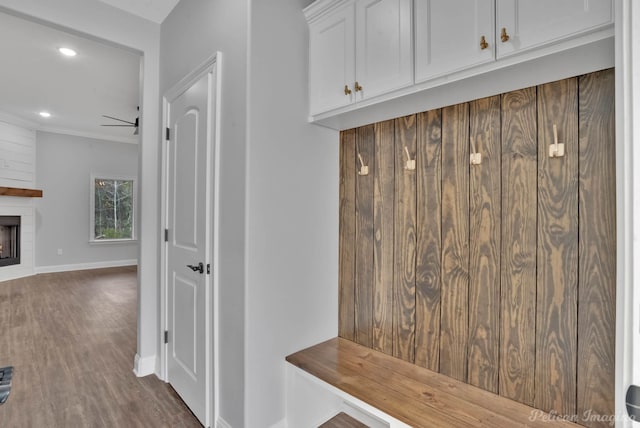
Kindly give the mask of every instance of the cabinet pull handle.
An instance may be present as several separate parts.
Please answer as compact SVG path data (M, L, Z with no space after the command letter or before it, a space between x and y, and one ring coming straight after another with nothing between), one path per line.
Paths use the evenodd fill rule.
M363 89L363 87L359 85L359 84L356 80L354 88L356 92L364 90Z
M503 27L501 31L501 41L504 43L508 41L509 41L510 37L507 33L507 31L505 27Z
M481 37L480 44L481 50L488 48L489 44L488 44L484 35L482 36Z
M350 95L352 92L346 84L344 87L344 94L346 95Z

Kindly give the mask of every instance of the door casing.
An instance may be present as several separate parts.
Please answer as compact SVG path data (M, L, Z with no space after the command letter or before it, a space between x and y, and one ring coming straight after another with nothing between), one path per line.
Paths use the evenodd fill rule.
M164 229L168 228L168 179L169 155L164 131L169 127L169 103L205 75L213 72L214 81L210 84L214 94L208 93L211 116L207 119L216 126L208 126L208 136L211 148L207 164L207 180L213 182L205 196L210 213L210 236L208 237L207 262L211 264L211 274L207 276L207 286L210 290L207 303L206 318L209 328L207 342L209 347L208 376L207 382L210 400L207 404L207 416L208 426L215 426L218 413L218 321L217 317L219 281L218 269L219 251L218 239L219 233L219 194L220 134L221 78L221 53L217 52L209 58L169 89L163 96L163 118L161 174L161 237L161 261L160 328L158 332L160 351L159 377L168 383L168 372L167 361L168 345L164 343L164 331L168 330L168 273L167 244L164 240Z

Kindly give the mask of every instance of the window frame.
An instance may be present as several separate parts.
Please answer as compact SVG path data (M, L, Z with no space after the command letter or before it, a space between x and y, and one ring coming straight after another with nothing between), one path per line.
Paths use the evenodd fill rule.
M113 174L99 174L93 173L90 175L89 210L89 244L112 244L136 242L137 240L137 181L137 177L133 176ZM96 239L95 234L95 183L97 179L108 181L132 181L132 218L133 216L132 223L131 238Z

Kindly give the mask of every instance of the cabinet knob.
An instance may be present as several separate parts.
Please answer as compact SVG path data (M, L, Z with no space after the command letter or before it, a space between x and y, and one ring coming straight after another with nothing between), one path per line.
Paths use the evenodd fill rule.
M486 39L484 35L482 36L481 37L480 44L481 50L487 49L489 45L486 41Z
M505 27L503 27L501 31L501 41L504 43L508 41L509 41L510 37L507 33L507 31Z
M350 95L352 92L346 84L344 87L344 94L346 95Z
M363 87L359 85L359 84L356 80L354 87L356 92L364 90L363 89Z

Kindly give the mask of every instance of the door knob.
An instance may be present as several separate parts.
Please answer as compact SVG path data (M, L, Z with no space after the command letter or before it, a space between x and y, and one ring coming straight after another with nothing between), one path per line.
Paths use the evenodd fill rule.
M197 266L193 265L187 265L188 268L195 272L199 272L201 274L205 273L204 272L204 265L201 261Z

